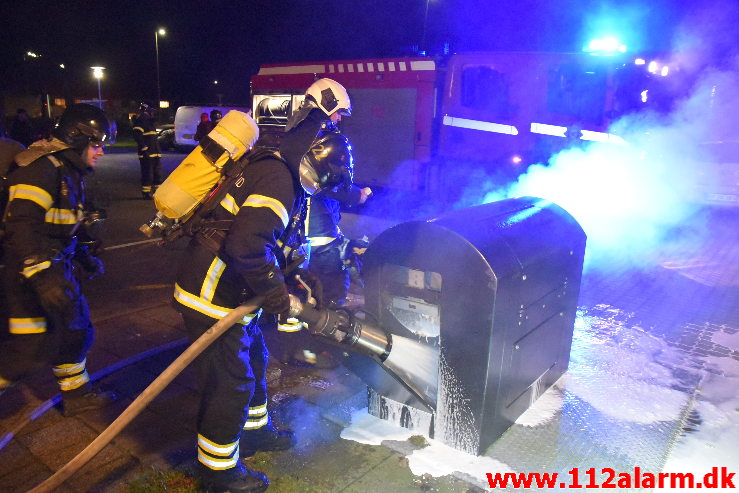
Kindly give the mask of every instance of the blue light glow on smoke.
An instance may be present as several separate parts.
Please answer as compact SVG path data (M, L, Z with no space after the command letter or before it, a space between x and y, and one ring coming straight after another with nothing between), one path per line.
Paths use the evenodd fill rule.
M738 72L729 70L709 70L704 73L692 94L680 103L670 115L658 117L652 114L631 115L615 123L609 131L625 138L627 145L591 143L565 150L552 157L546 165L534 164L510 187L488 191L477 203L486 203L509 197L528 195L547 199L561 206L574 216L588 235L587 267L606 268L616 254L636 264L653 261L667 248L675 248L675 241L698 241L705 232L695 214L701 206L701 194L716 178L711 163L713 159L703 143L738 138L736 120L739 113ZM469 205L474 193L465 195L464 202Z

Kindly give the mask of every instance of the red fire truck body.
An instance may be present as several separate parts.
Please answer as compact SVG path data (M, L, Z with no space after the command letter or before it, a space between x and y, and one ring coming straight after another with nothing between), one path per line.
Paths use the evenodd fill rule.
M443 61L421 57L263 65L251 81L254 113L260 126L270 118L258 106L267 97L283 102L282 110L289 114L299 103L299 97L317 77L334 78L346 87L352 99L353 116L342 121L342 129L351 139L357 160L356 182L368 185L430 191L442 185L456 163L480 163L491 171L511 173L564 147L570 139L599 140L614 138L604 133L613 114L612 103L614 59L583 54L511 53L473 53L453 55Z
M277 64L264 64L250 82L254 115L263 133L280 132L291 112L299 106L305 89L317 78L330 77L346 87L352 100L352 116L342 120L342 130L351 139L356 160L355 182L365 185L434 193L454 185L456 174L472 169L509 179L525 171L529 164L542 163L561 150L584 141L624 142L619 136L608 133L610 123L624 114L649 108L665 110L674 100L665 90L669 67L633 55L599 56L583 53L480 52L451 55L442 59L420 57Z

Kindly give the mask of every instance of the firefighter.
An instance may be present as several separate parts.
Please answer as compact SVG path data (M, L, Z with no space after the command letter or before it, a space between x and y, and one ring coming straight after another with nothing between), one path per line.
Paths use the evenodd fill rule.
M133 124L134 136L137 145L141 171L141 192L144 199L151 199L154 193L162 181L160 157L162 156L159 144L157 131L155 125L155 111L153 107L146 103L141 103L139 107L139 112L134 118Z
M93 330L87 303L74 274L79 266L90 276L103 274L103 265L82 242L86 226L85 211L86 201L84 185L86 174L92 170L103 153L103 146L113 138L114 130L101 109L87 104L76 104L68 108L62 115L50 139L37 141L16 156L16 168L8 175L9 201L4 221L5 269L3 275L6 306L9 312L9 335L4 344L0 361L0 388L6 388L40 366L51 363L61 391L63 414L69 416L107 405L115 400L115 394L93 392L86 369L86 354L93 342Z
M310 269L322 282L324 299L327 303L337 306L343 306L348 294L350 281L348 270L342 258L342 249L344 245L345 239L339 226L342 206L351 207L365 203L372 193L369 187L361 188L353 184L351 187L324 191L308 199L308 219L306 223L306 236L310 244Z
M176 308L182 313L190 339L195 340L228 312L246 300L258 296L265 297L261 310L273 319L278 315L284 320L289 308L288 285L295 280L281 270L292 261L285 251L296 251L305 214L305 195L351 180L351 172L347 167L351 162L350 146L333 146L330 152L322 152L325 141L319 134L322 122L310 119L283 137L287 151L285 160L274 151L260 150L245 156L249 161L243 172L243 179L236 180L221 203L203 222L203 226L190 243L179 271L174 295ZM198 361L201 393L197 422L198 474L206 488L217 491L256 492L265 490L269 482L264 474L246 469L239 459L240 454L260 450L283 450L294 446L296 439L293 432L276 428L271 421L267 408L266 369L268 354L260 323L255 312L230 328L204 352ZM317 282L305 271L300 274L318 294ZM319 157L310 161L302 159L306 152Z
M321 281L324 298L334 304L343 304L348 290L348 273L343 267L339 249L343 238L338 227L340 216L340 201L344 201L348 206L364 202L371 193L371 189L361 189L353 185L335 190L326 189L308 199L308 214L305 233L310 245L310 269ZM306 91L303 104L287 123L287 131L311 121L321 121L323 130L337 132L342 116L351 116L351 101L345 88L333 79L323 78L314 82ZM280 324L280 359L283 363L306 364L320 368L331 368L337 366L336 362L327 351L322 350L319 343L301 333L302 323ZM342 145L348 145L348 139L338 134L326 143L342 141ZM290 150L283 146L279 149L283 155Z

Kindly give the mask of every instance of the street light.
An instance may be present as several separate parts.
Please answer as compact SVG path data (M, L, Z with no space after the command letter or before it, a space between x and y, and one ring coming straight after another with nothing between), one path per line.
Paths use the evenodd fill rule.
M98 66L89 67L92 69L94 78L97 79L98 91L98 105L100 109L102 109L101 86L101 82L100 82L103 77L103 70L105 70L105 67Z
M158 36L166 36L166 31L164 28L160 28L155 31L155 38L156 60L157 87L157 107L159 107L161 99L160 84L159 54L158 45Z

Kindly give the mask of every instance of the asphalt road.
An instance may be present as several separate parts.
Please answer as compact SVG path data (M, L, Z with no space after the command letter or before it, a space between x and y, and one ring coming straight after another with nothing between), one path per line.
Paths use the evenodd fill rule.
M143 199L140 190L140 165L135 150L126 152L109 152L101 158L94 173L87 180L89 194L97 206L106 210L108 218L105 225L105 243L109 246L148 239L139 231L139 227L153 216L156 210L152 201ZM188 155L184 153L165 153L162 159L162 169L165 178Z

